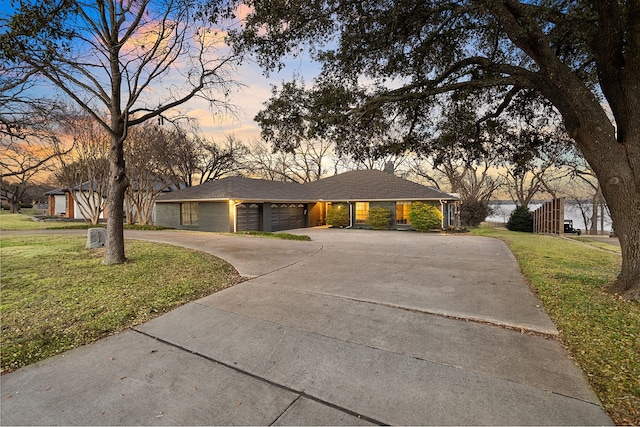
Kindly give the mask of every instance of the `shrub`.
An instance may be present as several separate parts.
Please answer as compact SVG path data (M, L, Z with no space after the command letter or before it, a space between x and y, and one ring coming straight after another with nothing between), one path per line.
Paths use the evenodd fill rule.
M336 227L345 227L350 224L349 213L349 208L344 204L333 204L326 214L326 223L331 226Z
M511 231L533 232L533 217L531 211L525 206L517 206L515 210L511 214L507 223L507 229Z
M484 221L489 214L489 210L488 203L486 202L475 200L466 200L461 203L460 210L460 219L463 226L474 227L478 227L482 221Z
M371 229L378 230L389 229L390 225L390 221L391 213L388 209L381 207L371 207L369 210L369 216L366 223Z
M434 206L422 203L423 202L415 202L411 204L411 209L409 213L409 219L413 228L418 231L424 232L432 229L441 227L443 216L439 209Z

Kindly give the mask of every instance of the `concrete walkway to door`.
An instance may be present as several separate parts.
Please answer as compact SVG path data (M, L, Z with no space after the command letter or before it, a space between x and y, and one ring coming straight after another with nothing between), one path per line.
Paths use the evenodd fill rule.
M306 229L293 232L312 236L311 243L187 232L127 232L127 236L199 248L227 260L251 280L184 306L136 328L3 376L1 424L70 425L345 425L378 424L425 425L599 425L611 423L578 368L570 361L557 338L557 331L521 275L513 255L501 241L481 237L353 230Z

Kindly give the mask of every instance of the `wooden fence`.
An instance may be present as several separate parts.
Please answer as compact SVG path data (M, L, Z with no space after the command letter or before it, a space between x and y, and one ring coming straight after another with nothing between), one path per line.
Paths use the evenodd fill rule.
M557 234L562 235L564 232L564 212L565 198L557 198L545 203L533 212L533 221L534 225L533 229L534 233L540 233Z

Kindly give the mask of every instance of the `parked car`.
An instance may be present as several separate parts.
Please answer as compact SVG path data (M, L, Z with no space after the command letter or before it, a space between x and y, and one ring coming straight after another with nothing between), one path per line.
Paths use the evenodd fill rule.
M568 234L572 234L581 235L581 230L579 229L575 229L573 226L573 221L569 219L565 219L564 222L564 233Z

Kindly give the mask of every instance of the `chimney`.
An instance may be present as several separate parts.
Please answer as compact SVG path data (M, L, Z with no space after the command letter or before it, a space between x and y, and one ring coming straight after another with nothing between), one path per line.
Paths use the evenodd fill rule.
M385 172L391 175L394 175L394 163L389 161L390 162L386 162L385 165L384 172Z

